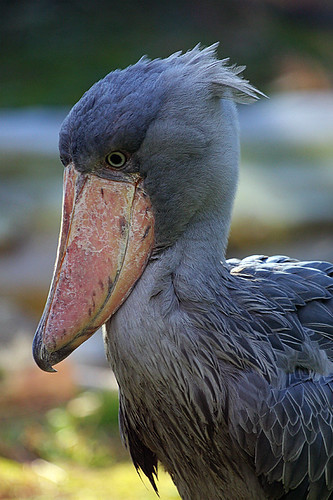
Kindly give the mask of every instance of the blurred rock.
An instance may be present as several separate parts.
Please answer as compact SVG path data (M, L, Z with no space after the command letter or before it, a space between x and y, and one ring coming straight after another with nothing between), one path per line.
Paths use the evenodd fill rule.
M11 109L0 111L0 150L5 151L19 151L58 154L58 135L61 124L68 112L68 108L53 108L42 107L38 108Z
M60 175L56 177L38 179L36 175L30 176L27 172L25 177L19 176L12 178L6 179L5 175L0 186L0 252L2 253L14 250L21 245L24 246L34 234L36 231L55 232L59 226L60 222L62 189L61 172Z
M3 181L0 185L0 252L7 251L16 246L24 237L30 225L32 216L32 208L33 206L31 198L27 192L23 189L20 190L18 186L14 189L7 181Z
M59 373L56 377L41 371L35 364L32 357L31 346L34 331L37 323L15 303L7 298L2 297L0 301L0 336L1 340L0 361L0 380L1 384L0 397L1 415L6 417L6 412L10 412L12 407L22 407L26 411L40 409L69 400L76 393L78 385L71 362L63 362Z
M31 358L31 343L32 333L35 327L35 321L21 309L15 301L2 297L0 301L0 336L1 340L0 361L0 369L11 369L15 366L22 367L28 364ZM15 359L15 364L12 363Z
M1 385L0 401L2 418L6 413L6 409L10 413L12 407L21 407L25 412L40 410L65 402L69 400L76 395L78 388L73 372L72 363L63 361L61 369L57 374L52 374L43 372L36 366L25 367L20 370L12 371L8 371L4 380Z
M56 253L57 239L56 233L54 236L46 238L40 235L31 236L18 248L11 252L1 256L0 263L0 273L1 277L0 286L0 296L8 297L13 301L20 305L20 307L33 317L37 317L41 312L47 295L48 288L52 275L52 271Z
M240 171L240 179L233 217L233 224L246 222L249 226L263 225L270 226L274 231L276 227L293 228L298 225L308 225L333 223L333 154L331 159L318 158L316 167L310 167L306 162L302 165L297 161L289 160L276 165L276 159L272 160L272 165L266 164L269 160L265 156L262 164L256 163L244 162Z
M281 144L287 146L292 144L306 146L327 144L332 150L333 136L333 91L297 91L271 95L269 99L262 99L253 106L239 106L241 133L242 141L247 142L251 141L255 144L263 144L267 142L271 145L278 144L281 149Z

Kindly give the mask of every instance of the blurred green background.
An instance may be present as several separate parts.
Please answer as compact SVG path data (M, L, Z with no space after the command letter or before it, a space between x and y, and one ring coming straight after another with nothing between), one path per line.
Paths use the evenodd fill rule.
M199 42L206 46L220 40L219 57L230 57L231 62L247 66L244 76L271 98L249 106L239 107L242 145L241 175L230 239L229 256L244 256L250 253L285 253L297 258L333 260L333 3L319 0L240 0L96 1L2 0L0 30L0 336L0 499L147 499L156 498L146 480L142 482L129 462L127 453L121 446L117 425L117 396L115 382L104 358L100 332L60 365L58 374L45 374L35 367L31 358L31 340L45 301L55 255L61 204L62 168L57 156L58 129L68 110L94 82L113 69L135 63L144 53L152 58L166 56L177 50L188 50ZM177 493L167 476L161 471L159 484L161 499L177 499Z

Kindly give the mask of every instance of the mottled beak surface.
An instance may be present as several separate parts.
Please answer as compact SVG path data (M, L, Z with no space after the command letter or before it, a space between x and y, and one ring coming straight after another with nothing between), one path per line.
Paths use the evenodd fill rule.
M65 168L62 223L55 269L46 305L35 335L33 349L34 358L39 367L46 371L54 371L52 366L62 360L87 339L120 307L143 272L152 249L154 238L154 220L149 198L144 192L142 182L138 175L127 176L125 181L112 180L78 173L72 164Z

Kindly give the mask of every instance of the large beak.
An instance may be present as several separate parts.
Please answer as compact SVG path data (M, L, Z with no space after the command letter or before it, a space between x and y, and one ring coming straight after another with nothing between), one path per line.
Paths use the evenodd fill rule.
M149 199L143 189L142 182L138 176L126 176L124 181L107 179L78 173L72 164L65 168L62 223L55 269L45 309L34 338L33 352L36 363L45 371L54 371L52 366L65 358L109 319L127 297L144 270L153 245L154 235L154 220Z

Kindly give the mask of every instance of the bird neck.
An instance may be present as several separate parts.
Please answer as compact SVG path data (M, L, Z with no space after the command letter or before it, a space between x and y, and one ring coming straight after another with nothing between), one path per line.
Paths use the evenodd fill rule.
M164 250L156 259L152 259L149 273L154 282L154 295L165 291L165 303L172 299L171 294L176 295L180 301L189 301L193 296L195 301L202 301L207 299L207 294L210 295L209 287L220 281L222 273L227 273L225 266L225 251L228 237L230 216L224 219L211 217L201 218L191 223L174 245Z
M189 226L175 244L173 249L178 258L181 265L187 265L196 269L205 269L207 265L210 269L222 261L224 262L230 227L230 221L231 213L226 217L221 218L217 216L214 217L210 214L201 215L194 219Z
M216 120L216 135L212 141L209 150L205 152L205 156L202 160L202 170L205 170L206 180L206 190L205 197L201 199L201 204L188 222L184 230L172 247L171 252L176 256L175 261L179 263L180 268L188 267L197 270L211 271L225 262L225 257L230 229L232 212L238 181L239 155L239 135L236 105L230 101L222 100L219 109L219 120Z

